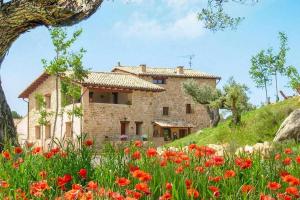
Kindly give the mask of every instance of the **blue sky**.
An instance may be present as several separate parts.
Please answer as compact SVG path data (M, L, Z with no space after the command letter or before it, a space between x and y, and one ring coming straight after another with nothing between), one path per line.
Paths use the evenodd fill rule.
M133 65L146 64L150 66L168 66L173 67L181 65L188 66L188 59L181 56L192 54L196 55L193 61L193 69L219 75L223 78L218 87L220 88L231 75L238 81L247 84L250 89L251 102L257 105L264 101L263 91L255 87L248 74L251 56L256 54L259 50L273 46L276 50L278 46L278 31L285 31L289 38L290 49L287 63L296 66L300 71L300 11L300 1L290 0L263 0L255 6L247 5L240 6L233 4L227 5L226 10L234 16L242 16L246 18L236 31L231 30L214 33L204 29L201 22L196 20L196 13L205 5L205 0L117 0L113 1L107 0L97 12L89 19L68 29L70 32L82 27L84 31L74 48L84 47L87 51L84 60L85 66L96 71L110 71L119 61L125 65ZM43 70L41 63L41 58L51 59L54 54L48 31L45 27L40 27L21 36L13 45L2 66L1 75L4 88L10 107L22 114L26 114L26 103L17 97ZM279 88L290 94L294 93L286 88L287 79L280 78ZM274 86L269 87L271 99L275 100Z

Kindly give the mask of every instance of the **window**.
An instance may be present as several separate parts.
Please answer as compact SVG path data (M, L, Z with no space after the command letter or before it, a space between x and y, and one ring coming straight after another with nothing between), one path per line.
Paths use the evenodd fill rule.
M67 138L71 138L72 136L72 127L71 129L72 125L71 122L66 122L66 124L65 122L66 126L65 137Z
M163 107L163 115L167 115L165 116L169 115L169 107Z
M166 79L164 78L153 78L153 83L156 84L166 84Z
M119 93L116 92L112 93L113 98L113 102L114 104L118 104L118 94Z
M135 122L136 124L136 135L141 135L142 131L142 126L143 122Z
M51 96L52 95L49 94L45 95L45 98L46 108L50 109L51 107Z
M40 126L35 126L35 138L37 139L41 139L41 133Z
M45 139L47 139L51 138L51 125L46 125L45 128Z
M93 102L94 92L89 92L89 102Z
M192 112L191 104L186 104L186 114L191 114Z

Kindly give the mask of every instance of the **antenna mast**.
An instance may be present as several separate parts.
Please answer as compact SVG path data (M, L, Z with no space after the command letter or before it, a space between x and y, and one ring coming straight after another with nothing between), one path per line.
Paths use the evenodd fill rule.
M193 54L189 55L182 56L180 57L186 58L190 59L189 60L188 64L190 69L192 69L193 60L195 56L196 55Z

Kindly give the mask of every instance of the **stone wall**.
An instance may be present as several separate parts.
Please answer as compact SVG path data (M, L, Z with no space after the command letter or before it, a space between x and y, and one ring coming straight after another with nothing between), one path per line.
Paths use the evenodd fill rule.
M154 107L155 107L154 100L156 93L143 91L132 91L132 105L116 104L94 103L90 103L88 95L90 92L86 91L83 97L83 108L84 112L83 123L83 132L88 133L89 137L96 139L97 143L100 145L105 138L105 136L118 138L121 134L121 123L122 121L127 123L127 135L135 136L136 132L136 126L135 122L142 122L142 128L141 135L147 135L151 136L153 131Z

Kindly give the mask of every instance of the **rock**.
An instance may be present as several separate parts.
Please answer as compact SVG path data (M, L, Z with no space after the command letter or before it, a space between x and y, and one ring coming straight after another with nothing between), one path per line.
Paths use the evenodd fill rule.
M300 141L300 109L296 109L298 110L293 111L284 121L277 132L275 137L273 141L276 142L282 141L284 140L293 139L297 141Z

